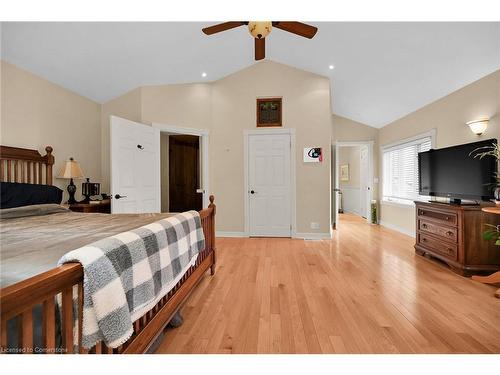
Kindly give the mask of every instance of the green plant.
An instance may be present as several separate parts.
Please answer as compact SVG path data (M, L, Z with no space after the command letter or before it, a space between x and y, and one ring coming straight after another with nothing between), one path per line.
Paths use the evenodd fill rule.
M500 161L500 146L496 143L494 143L490 146L484 146L476 149L472 151L469 155L475 158L483 159L483 158L488 156L495 157L497 161ZM495 246L500 246L500 225L485 224L489 229L483 232L483 239L489 241L495 241ZM500 177L498 173L494 174L495 179L494 183L488 184L494 188L500 188ZM497 200L497 195L495 192L495 197Z
M500 246L500 225L485 224L486 227L492 228L492 229L484 231L483 234L483 239L489 241L495 240L495 245Z
M485 157L490 156L496 158L497 161L500 161L500 145L493 142L491 146L486 146L480 147L472 151L469 155L475 158L483 159ZM500 176L497 172L493 174L496 182L488 184L492 189L500 187Z

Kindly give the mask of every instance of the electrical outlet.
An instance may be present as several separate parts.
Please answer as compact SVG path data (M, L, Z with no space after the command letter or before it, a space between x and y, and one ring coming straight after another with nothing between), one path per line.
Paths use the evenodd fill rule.
M316 222L311 222L310 225L311 229L320 229L320 224Z

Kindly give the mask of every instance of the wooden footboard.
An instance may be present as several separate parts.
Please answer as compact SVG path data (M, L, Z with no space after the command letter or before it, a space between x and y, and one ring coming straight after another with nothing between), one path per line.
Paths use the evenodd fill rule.
M109 354L114 353L144 353L161 333L171 319L209 268L213 276L215 269L215 215L216 209L213 196L211 196L209 208L199 211L205 237L205 249L199 254L195 266L191 267L171 291L165 296L149 311L133 323L134 332L131 338L123 345L114 349L109 348L103 343L99 343L89 350L83 349L81 345L81 324L83 304L83 267L78 263L66 264L0 290L1 325L0 330L0 349L2 353L10 352L19 353L73 353L76 346L79 353ZM42 346L34 346L34 330L41 327L35 327L33 312L35 308L42 310ZM16 349L9 349L7 344L12 338L8 337L7 324L16 324L18 337L14 338ZM73 293L78 289L78 333L74 335L74 322ZM56 317L56 297L61 298L60 323ZM60 326L62 342L58 344L56 332Z

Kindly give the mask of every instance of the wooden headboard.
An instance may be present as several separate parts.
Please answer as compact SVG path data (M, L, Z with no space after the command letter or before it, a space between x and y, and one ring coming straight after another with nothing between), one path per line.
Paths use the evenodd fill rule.
M55 159L52 153L53 149L50 145L45 148L47 154L43 156L36 150L12 147L4 146L0 146L0 181L5 182L19 182L23 183L53 185L53 167Z

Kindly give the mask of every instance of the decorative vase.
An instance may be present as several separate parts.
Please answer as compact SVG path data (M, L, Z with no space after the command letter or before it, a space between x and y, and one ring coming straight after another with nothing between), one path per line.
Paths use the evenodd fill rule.
M372 224L378 224L378 211L377 200L372 200L371 203L371 220Z

